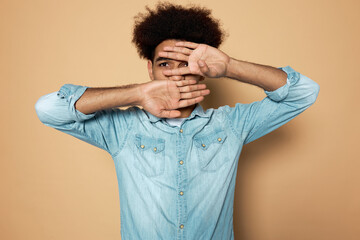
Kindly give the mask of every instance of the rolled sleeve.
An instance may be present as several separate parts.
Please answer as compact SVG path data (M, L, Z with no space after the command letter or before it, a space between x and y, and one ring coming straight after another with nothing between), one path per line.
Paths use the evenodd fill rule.
M126 137L132 126L133 118L132 112L136 109L135 108L131 108L123 110L116 108L102 110L89 114L83 114L75 108L75 103L83 94L88 87L84 86L69 84L65 84L56 92L50 93L39 98L35 105L36 112L41 122L46 125L84 141L107 151L112 155L116 155L120 150L126 140Z
M256 101L249 104L236 103L234 107L229 107L228 105L221 107L224 111L229 119L230 125L236 135L246 144L255 140L280 127L294 118L313 104L317 98L320 88L318 84L309 78L296 71L290 66L279 68L288 74L286 84L273 91L264 91L267 96L260 101Z
M265 94L272 100L277 102L281 101L286 98L289 92L289 87L295 84L296 84L300 77L300 74L294 70L294 69L289 66L285 66L287 67L281 67L277 69L280 69L287 73L287 77L286 84L279 88L273 91L268 91L264 90Z
M82 121L87 120L95 116L96 113L86 114L83 113L79 111L75 108L75 104L77 100L81 97L88 87L87 86L83 86L70 84L64 84L60 89L57 94L58 98L65 99L69 104L69 112L75 121Z

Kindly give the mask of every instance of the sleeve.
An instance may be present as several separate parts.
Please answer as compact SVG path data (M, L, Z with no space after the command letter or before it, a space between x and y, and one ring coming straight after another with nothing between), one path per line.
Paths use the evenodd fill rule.
M84 114L77 110L74 106L76 102L82 95L88 87L70 84L66 84L62 86L58 92L54 92L43 96L39 98L35 105L36 112L41 122L46 125L68 134L102 149L115 156L119 150L120 151L125 141L126 136L130 130L132 123L131 119L134 109L130 108L123 110L117 108L98 111L91 114Z
M267 96L260 101L256 101L249 104L236 103L234 108L227 105L221 107L230 122L231 127L237 136L242 140L244 145L253 141L267 134L288 122L304 111L316 101L320 88L318 84L309 78L297 72L289 66L279 68L287 73L287 81L285 85L273 91L264 91Z

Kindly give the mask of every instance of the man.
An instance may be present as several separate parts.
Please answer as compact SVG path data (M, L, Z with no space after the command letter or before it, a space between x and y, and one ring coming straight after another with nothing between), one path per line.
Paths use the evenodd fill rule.
M278 128L298 115L314 103L319 92L319 85L307 77L297 72L291 66L276 68L237 60L216 48L221 44L223 37L218 21L212 18L209 10L198 7L185 8L181 6L162 3L154 10L147 9L147 14L140 14L136 20L133 39L140 56L148 60L148 70L151 81L145 83L109 88L96 88L67 84L61 87L59 91L41 97L36 104L36 112L43 123L106 150L113 158L117 174L121 207L121 235L123 240L169 239L220 240L233 239L233 204L237 163L243 146ZM209 92L204 84L199 83L204 77L215 78L225 77L255 85L263 89L267 96L262 100L248 104L236 103L234 107L224 106L204 111L200 103ZM117 109L121 106L130 106L126 109Z

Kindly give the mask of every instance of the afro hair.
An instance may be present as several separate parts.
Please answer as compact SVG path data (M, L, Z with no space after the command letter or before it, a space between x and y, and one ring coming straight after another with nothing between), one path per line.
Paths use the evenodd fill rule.
M154 49L163 41L169 39L173 39L189 41L199 43L203 43L218 48L224 38L224 33L220 26L219 20L215 19L211 16L211 10L197 6L186 7L165 2L157 3L156 10L152 10L146 5L147 14L140 13L134 17L135 21L132 41L136 46L139 56L152 61L154 56Z

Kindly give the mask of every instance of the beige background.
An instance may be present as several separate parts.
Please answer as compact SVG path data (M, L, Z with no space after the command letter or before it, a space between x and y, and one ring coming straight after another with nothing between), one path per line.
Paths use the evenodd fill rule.
M120 210L116 174L112 160L106 152L58 131L42 125L35 113L34 104L41 95L56 91L65 83L93 86L110 86L149 81L145 61L139 59L131 40L133 17L147 4L154 5L155 1L35 0L0 0L0 70L2 111L1 115L0 206L0 239L9 240L35 239L40 240L85 239L89 240L120 239ZM234 231L237 240L360 240L360 203L359 110L360 17L360 2L355 0L331 1L326 0L272 1L256 1L205 0L196 2L213 9L213 16L221 19L224 29L230 34L220 48L231 56L239 59L277 67L288 65L320 84L320 92L316 103L292 121L273 132L245 146L241 155L238 169L234 213ZM236 102L249 103L266 97L262 89L229 79L205 79L212 92L202 103L204 109L227 104L233 107Z

